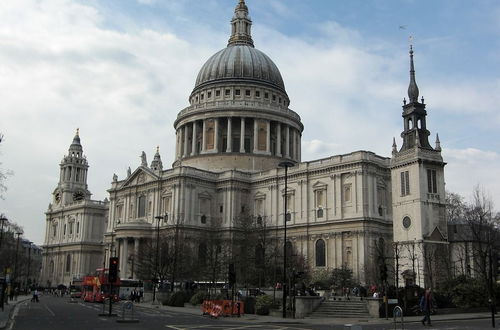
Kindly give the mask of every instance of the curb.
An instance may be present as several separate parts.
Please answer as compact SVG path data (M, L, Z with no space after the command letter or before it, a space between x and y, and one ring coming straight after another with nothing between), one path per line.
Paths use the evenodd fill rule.
M28 296L29 297L24 297L24 299L20 299L16 301L15 302L12 306L10 309L9 314L5 322L0 322L0 330L5 329L8 327L13 319L13 315L18 305L32 298Z

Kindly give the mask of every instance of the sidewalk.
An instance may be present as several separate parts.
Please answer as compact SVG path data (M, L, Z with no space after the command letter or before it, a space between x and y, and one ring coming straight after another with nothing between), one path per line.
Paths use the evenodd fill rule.
M21 295L17 297L17 300L11 301L8 302L8 304L4 304L4 309L2 312L0 308L0 329L4 329L8 326L11 317L16 305L29 299L31 299L32 295Z
M336 325L355 324L359 325L368 324L393 324L394 319L390 317L387 321L385 318L365 318L361 319L355 318L310 318L298 319L288 318L284 319L280 317L270 316L264 316L253 314L246 314L239 317L220 317L221 320L233 320L241 322L254 323L285 324L304 324L327 325ZM487 312L479 313L444 314L431 315L432 322L459 320L486 319L491 318L491 313ZM184 307L176 307L157 305L153 305L149 302L136 305L145 308L158 309L172 312L185 313L202 316L201 306L192 306L188 304ZM404 318L404 323L420 323L423 316L410 316ZM500 319L500 315L494 317ZM399 323L402 318L398 318ZM204 316L208 318L210 316Z

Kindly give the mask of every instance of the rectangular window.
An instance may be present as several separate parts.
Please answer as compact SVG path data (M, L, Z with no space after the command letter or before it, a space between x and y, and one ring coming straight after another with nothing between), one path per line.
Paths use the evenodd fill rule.
M269 97L269 93L265 92L264 96L267 100Z
M240 94L240 89L236 89L235 91L235 95L239 96Z
M410 194L410 188L409 175L409 171L404 171L400 173L401 179L401 196L405 196Z
M76 234L79 234L79 229L80 225L79 227L79 222L77 222L76 230Z
M223 205L220 205L220 213L223 213Z
M73 233L73 223L70 223L69 226L69 234L72 235Z
M250 90L246 90L245 93L246 96L250 96L251 95L251 91Z
M427 172L428 190L429 193L437 193L437 179L436 170L428 169Z
M209 91L207 93L207 98L211 98L212 93L213 92Z
M202 101L204 98L204 94L202 93L200 97Z
M225 92L225 96L230 96L230 89L226 89Z
M146 197L144 196L140 196L138 200L138 217L144 217L146 213Z
M273 95L272 98L273 101L276 101L276 95Z
M64 224L63 233L63 235L66 235L66 224Z
M255 94L256 97L260 97L260 91L256 91Z
M216 90L215 95L217 97L221 96L220 95L220 90Z
M55 237L57 233L57 225L53 225L53 236Z

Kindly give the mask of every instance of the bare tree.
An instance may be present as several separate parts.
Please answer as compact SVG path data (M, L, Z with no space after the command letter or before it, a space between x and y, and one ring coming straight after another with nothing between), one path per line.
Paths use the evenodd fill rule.
M7 186L6 186L5 182L9 176L13 175L13 171L9 170L6 170L1 167L2 163L1 161L0 163L0 199L5 199L4 194L7 190ZM1 144L4 140L4 136L1 132L0 134L0 142Z

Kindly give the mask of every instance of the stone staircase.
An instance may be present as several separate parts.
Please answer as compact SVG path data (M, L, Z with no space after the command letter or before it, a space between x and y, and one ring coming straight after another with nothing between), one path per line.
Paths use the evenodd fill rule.
M367 308L366 301L358 299L352 300L354 299L348 300L343 299L341 300L326 300L320 304L320 306L312 313L307 318L369 318L370 316Z

